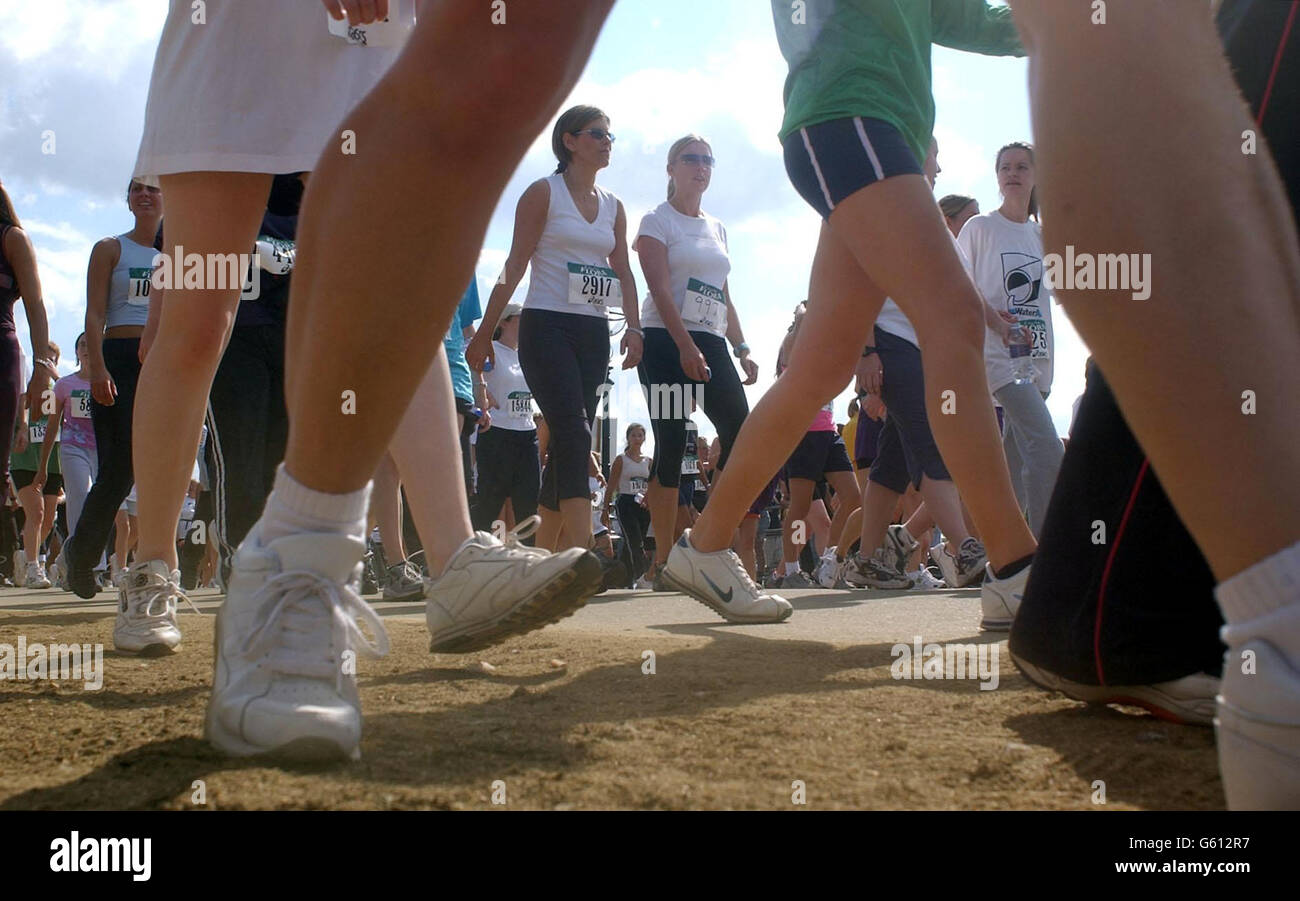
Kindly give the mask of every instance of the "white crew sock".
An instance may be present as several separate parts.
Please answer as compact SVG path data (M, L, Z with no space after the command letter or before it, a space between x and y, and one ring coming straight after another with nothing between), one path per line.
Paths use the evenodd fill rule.
M785 574L786 576L797 574L800 570L800 566L798 562L788 562L784 564Z
M1262 560L1220 584L1214 591L1227 623L1222 630L1223 641L1229 646L1256 637L1263 637L1283 651L1292 662L1300 661L1300 541Z
M261 534L264 544L291 534L314 532L347 534L360 538L365 537L368 505L372 486L372 481L356 491L344 494L332 494L314 490L295 480L281 464L277 469L273 489L267 501L261 521Z

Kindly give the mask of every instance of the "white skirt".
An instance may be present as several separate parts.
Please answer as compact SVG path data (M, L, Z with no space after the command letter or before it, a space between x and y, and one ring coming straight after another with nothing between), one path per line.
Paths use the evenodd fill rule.
M195 24L190 0L172 0L153 66L143 133L133 175L145 178L184 172L223 171L278 174L312 170L327 144L339 143L344 117L383 75L400 50L354 45L328 32L328 16L320 0L206 0L206 23Z

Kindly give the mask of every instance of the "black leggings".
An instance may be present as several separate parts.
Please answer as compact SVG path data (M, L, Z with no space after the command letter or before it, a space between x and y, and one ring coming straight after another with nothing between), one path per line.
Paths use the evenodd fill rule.
M478 477L478 489L472 517L474 529L481 531L491 531L493 521L497 520L504 502L510 499L516 523L521 523L536 512L540 481L537 431L533 429L525 431L494 427L478 435L476 456Z
M681 366L678 348L666 328L650 327L645 329L644 352L638 371L646 396L655 442L654 473L663 487L678 487L686 444L686 421L692 410L690 399L698 397L704 413L716 428L721 447L717 468L723 469L749 409L746 396L738 374L728 352L725 339L711 333L689 332L712 372L708 383L695 382L686 376Z
M138 358L139 338L118 338L103 340L103 356L108 372L116 383L117 397L112 407L92 401L91 416L97 442L98 468L97 478L86 498L79 521L72 525L74 539L68 561L70 569L89 570L95 566L106 547L119 508L129 493L133 483L132 436L133 405L141 366Z
M626 550L629 576L629 585L633 585L647 569L648 559L645 549L645 537L650 521L650 512L637 503L635 495L621 494L616 497L616 507L623 540L623 546Z
M547 310L524 309L520 325L519 358L523 374L549 429L548 461L541 477L539 504L556 512L562 499L589 498L588 476L590 455L592 445L591 426L596 414L598 393L608 374L610 355L610 340L607 319Z
M16 423L24 389L20 358L20 345L13 331L0 332L0 453L3 453L3 476L7 479Z

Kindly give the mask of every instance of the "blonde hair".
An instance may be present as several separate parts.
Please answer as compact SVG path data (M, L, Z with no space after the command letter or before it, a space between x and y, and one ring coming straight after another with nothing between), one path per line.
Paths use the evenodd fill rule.
M684 149L691 143L704 143L712 151L711 145L706 139L696 133L690 133L680 138L671 145L667 158L667 165L671 166ZM667 199L671 200L675 193L675 189L672 178L670 176L667 187Z

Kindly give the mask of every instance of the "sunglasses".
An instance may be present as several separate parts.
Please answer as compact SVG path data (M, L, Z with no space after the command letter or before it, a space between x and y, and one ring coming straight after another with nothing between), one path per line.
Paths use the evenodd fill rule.
M715 158L710 155L692 154L683 154L678 157L678 160L692 165L702 165L708 168L713 168L716 162Z
M594 140L601 141L608 139L612 144L616 139L614 134L606 130L597 128L592 128L571 132L574 136L585 134L591 136Z

